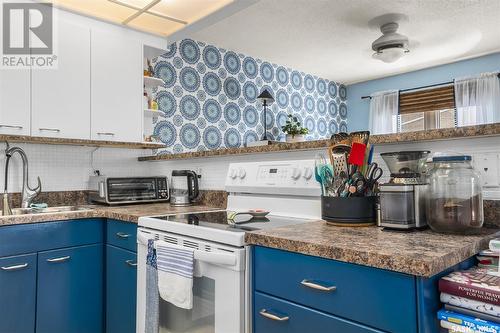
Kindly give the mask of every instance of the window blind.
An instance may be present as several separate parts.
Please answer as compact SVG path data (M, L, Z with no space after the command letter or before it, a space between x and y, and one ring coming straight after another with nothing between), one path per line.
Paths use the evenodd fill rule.
M449 109L454 109L455 105L454 86L452 85L443 86L434 88L415 91L403 92L400 93L399 102L399 114L406 114L420 112L425 112Z

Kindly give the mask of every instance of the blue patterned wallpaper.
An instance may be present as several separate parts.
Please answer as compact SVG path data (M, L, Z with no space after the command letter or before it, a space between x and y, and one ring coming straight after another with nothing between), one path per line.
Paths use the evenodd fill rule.
M164 85L154 91L162 116L158 117L153 125L155 134L168 147L159 153L174 153L246 146L247 142L258 140L264 134L262 105L255 99L263 89L268 89L275 99L267 114L267 132L269 138L284 141L285 134L280 129L286 120L288 113L294 114L309 130L308 140L326 138L339 131L347 131L346 86L285 67L188 39L184 39L171 45L168 52L153 60L154 75L164 80Z

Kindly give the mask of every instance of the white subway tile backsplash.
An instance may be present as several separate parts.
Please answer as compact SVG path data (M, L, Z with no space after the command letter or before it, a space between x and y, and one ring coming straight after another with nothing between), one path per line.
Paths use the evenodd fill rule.
M35 185L37 175L41 179L43 191L83 190L88 188L89 177L92 173L91 160L91 153L96 148L90 147L22 144L11 143L11 146L19 146L25 150L29 161L29 172L30 184ZM137 157L143 154L141 150L135 150L104 148L99 148L94 154L94 167L100 170L102 174L121 176L134 175L151 175L149 164L137 161ZM20 192L22 185L22 163L19 155L14 155L10 161L8 187L9 192ZM0 165L5 168L5 156L2 152L0 156ZM0 177L0 187L4 189L4 177ZM0 149L5 150L5 143Z

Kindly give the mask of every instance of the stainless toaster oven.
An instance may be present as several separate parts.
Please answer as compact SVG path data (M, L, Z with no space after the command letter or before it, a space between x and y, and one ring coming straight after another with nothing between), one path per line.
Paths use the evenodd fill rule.
M145 203L169 201L169 190L167 177L118 177L96 176L91 176L89 185L90 191L89 197L91 201L110 205L132 203Z

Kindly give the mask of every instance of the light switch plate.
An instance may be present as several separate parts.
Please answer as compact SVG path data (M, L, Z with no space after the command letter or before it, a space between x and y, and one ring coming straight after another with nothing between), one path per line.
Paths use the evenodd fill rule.
M474 157L474 167L481 175L484 187L500 187L500 154L496 153L484 153L482 154L476 154Z

